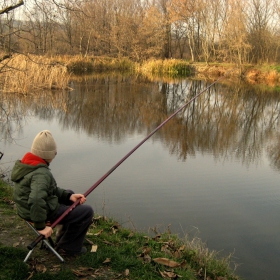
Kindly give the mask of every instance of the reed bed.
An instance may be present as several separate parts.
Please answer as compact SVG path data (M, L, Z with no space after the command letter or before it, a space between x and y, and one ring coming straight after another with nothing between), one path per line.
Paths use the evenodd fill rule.
M128 58L95 57L69 56L60 57L60 61L66 64L68 71L75 74L90 73L96 71L108 71L106 70L115 71L115 70L122 71L126 71L135 72L147 75L147 76L156 75L181 76L187 76L193 73L193 69L187 61L171 59L172 60L150 60L139 64L132 61Z
M37 92L38 90L45 89L53 90L56 89L67 89L70 78L70 74L67 70L67 67L51 58L48 58L44 56L22 55L14 55L13 57L5 60L0 63L0 84L3 92L9 92L26 94L31 93Z
M68 85L72 74L81 74L100 73L116 71L119 73L140 73L153 80L157 77L165 77L174 78L183 76L187 76L193 71L187 62L180 60L154 60L145 62L141 65L132 61L127 58L96 57L90 56L85 57L81 56L57 56L53 57L30 55L13 55L12 57L4 60L0 63L0 85L3 92L9 92L26 94L30 94L38 92L38 90L43 90L68 89Z
M2 92L10 92L26 94L35 93L43 89L45 90L68 89L68 85L73 74L78 75L105 73L109 73L118 72L116 73L140 74L153 81L160 79L161 80L171 81L196 74L202 73L210 76L214 74L219 76L224 74L226 67L219 65L210 66L202 64L202 66L191 64L184 60L173 59L165 60L151 60L140 63L136 63L125 57L121 58L86 56L77 55L73 56L67 55L50 57L46 56L26 55L14 55L10 58L5 59L0 62L0 84ZM248 82L258 82L262 81L272 85L279 83L280 79L280 66L276 65L265 69L249 68L244 75ZM231 75L235 76L238 74L234 73Z
M174 59L169 59L171 60L150 60L143 63L142 64L138 69L138 71L144 74L149 75L162 75L177 76L175 77L182 76L188 76L192 74L193 70L190 64L186 61Z
M66 63L68 71L74 74L78 74L91 73L94 71L104 71L108 70L112 71L116 70L121 71L131 71L134 69L135 65L132 61L127 58L122 58L100 57L89 57L74 56L70 57L65 57L61 59Z

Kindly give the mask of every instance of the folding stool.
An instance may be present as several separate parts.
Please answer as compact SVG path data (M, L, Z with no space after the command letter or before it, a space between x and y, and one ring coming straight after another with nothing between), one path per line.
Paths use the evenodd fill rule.
M51 237L50 238L49 236L48 241L46 239L42 239L41 248L46 247L56 255L58 259L62 262L64 262L64 260L60 255L54 248L54 243ZM25 220L24 220L31 229L39 236L40 234L33 226L32 222ZM30 249L24 260L24 262L28 262L27 261L35 248L34 247L31 251Z

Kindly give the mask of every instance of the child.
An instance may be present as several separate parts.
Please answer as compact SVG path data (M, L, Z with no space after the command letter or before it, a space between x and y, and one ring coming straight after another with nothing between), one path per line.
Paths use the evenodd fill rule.
M57 146L50 131L44 129L35 137L31 148L31 152L26 153L21 160L17 160L12 170L11 179L15 183L14 198L19 216L24 219L33 222L38 232L48 238L53 232L52 228L46 225L46 221L54 222L59 217L67 210L72 203L80 199L79 205L59 222L63 225L62 232L57 238L57 251L72 255L80 254L86 252L86 248L82 246L87 231L92 222L93 214L93 209L88 205L84 205L86 199L83 194L75 194L71 191L64 190L58 187L49 167L50 164L57 154Z

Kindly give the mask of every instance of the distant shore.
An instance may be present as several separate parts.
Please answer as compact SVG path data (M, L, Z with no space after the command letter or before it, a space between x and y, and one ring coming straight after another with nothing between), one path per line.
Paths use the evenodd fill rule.
M269 86L273 86L280 85L280 66L270 65L264 65L260 66L256 65L246 65L241 67L231 64L221 64L217 63L213 64L198 63L194 63L193 66L197 75L202 75L211 78L216 78L223 75L227 75L230 77L241 79L251 84L256 84L263 83Z
M234 64L218 63L194 63L184 60L173 59L161 60L151 60L140 62L135 62L127 58L97 57L65 56L51 56L19 55L14 55L7 58L0 62L0 66L2 70L0 73L0 83L2 86L2 92L28 94L36 92L40 89L57 90L69 89L69 81L76 75L85 75L96 73L126 73L143 75L152 81L159 78L168 80L171 79L178 79L194 76L204 79L216 79L221 76L225 75L230 79L241 79L251 84L265 84L270 87L275 87L280 85L280 66L276 65L242 65L241 67Z

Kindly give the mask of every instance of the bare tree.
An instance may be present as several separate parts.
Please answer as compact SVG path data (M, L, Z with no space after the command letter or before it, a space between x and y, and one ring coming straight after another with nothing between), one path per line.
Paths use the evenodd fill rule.
M279 62L280 33L279 22L279 0L180 0L49 0L30 0L27 4L19 0L3 0L0 6L0 51L8 53L17 52L39 54L79 54L85 56L95 55L117 57L128 57L139 61L151 58L182 58L194 61L222 61L235 62L240 65L247 62ZM14 12L22 5L25 12L15 19Z
M235 63L237 63L240 67L243 63L248 62L248 56L251 49L251 46L248 41L248 33L246 27L246 16L244 12L246 9L247 0L231 0L228 4L227 16L226 16L224 24L223 34L221 38L223 43L223 49L220 53L225 61L229 61Z
M252 0L247 3L249 3L247 12L249 39L252 48L251 61L258 63L268 61L271 54L273 33L273 28L277 26L276 24L274 27L273 0Z
M138 19L137 26L137 31L133 38L132 51L132 57L138 61L145 60L151 58L162 58L164 51L164 46L166 42L166 31L163 27L164 23L164 16L162 12L158 8L155 4L150 6L146 6L143 10Z

